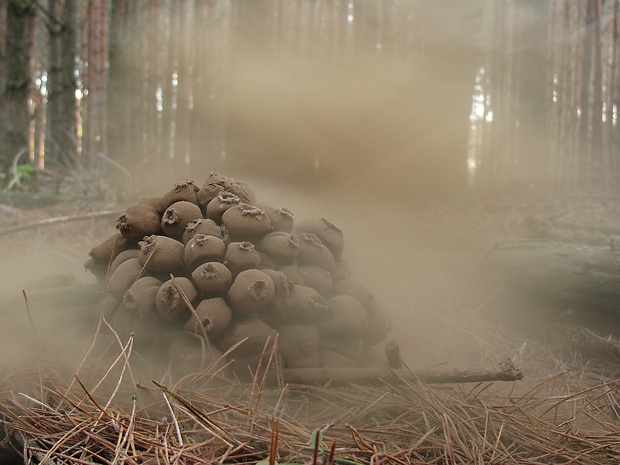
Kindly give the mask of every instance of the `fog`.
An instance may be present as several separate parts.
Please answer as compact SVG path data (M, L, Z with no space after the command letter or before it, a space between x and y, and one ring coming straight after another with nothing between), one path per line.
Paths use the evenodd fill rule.
M226 84L227 119L230 130L226 153L193 158L188 166L179 156L174 171L153 166L133 172L133 189L114 206L121 209L144 197L163 194L176 182L193 179L200 187L212 170L248 183L259 200L291 209L297 220L324 216L344 230L344 258L350 263L353 277L366 284L391 317L394 326L388 338L399 341L403 359L413 368L424 368L441 363L491 363L512 355L513 346L500 344L489 358L489 347L479 346L473 337L477 315L470 313L498 291L470 282L468 272L473 266L463 262L463 257L484 247L483 239L496 233L491 220L480 226L466 214L479 196L466 188L467 133L469 108L462 105L464 88L473 91L475 65L470 64L472 39L440 30L427 30L425 54L416 57L361 51L341 60L332 57L299 55L284 44L280 54L265 55L247 43L237 49L222 79ZM5 367L49 362L57 358L68 364L75 363L88 343L88 325L75 332L76 318L73 310L48 310L40 303L31 305L32 325L20 290L36 286L41 277L71 272L82 283L95 281L81 268L90 248L114 232L114 220L75 223L73 231L85 231L71 248L66 245L72 239L66 229L61 242L50 232L33 247L21 246L19 239L11 238L2 262L3 281L0 290L11 302L4 307L0 352ZM193 102L198 118L209 109L209 100ZM190 144L197 146L205 142L200 134ZM23 235L30 242L36 234L29 231ZM463 297L463 287L473 290ZM508 302L494 301L498 308Z

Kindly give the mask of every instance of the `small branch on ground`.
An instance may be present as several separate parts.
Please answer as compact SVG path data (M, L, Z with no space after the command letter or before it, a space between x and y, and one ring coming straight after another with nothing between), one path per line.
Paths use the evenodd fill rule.
M50 218L31 223L24 224L11 227L0 230L0 236L6 235L30 229L34 229L42 227L50 226L62 223L87 220L95 218L117 217L123 212L120 210L113 210L111 211L102 211L70 216L65 216Z

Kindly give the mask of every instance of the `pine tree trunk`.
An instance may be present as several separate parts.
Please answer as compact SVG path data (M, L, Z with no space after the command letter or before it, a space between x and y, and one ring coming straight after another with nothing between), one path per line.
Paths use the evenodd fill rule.
M516 76L516 84L511 96L515 103L513 120L515 124L512 129L515 133L513 150L514 164L520 173L530 178L534 176L540 179L549 179L548 153L549 153L548 103L550 99L548 92L549 73L548 38L547 29L550 18L548 2L540 2L536 0L519 1L518 41L515 45L518 64Z
M34 15L32 2L25 0L9 0L7 8L6 57L6 77L0 103L0 139L2 143L0 147L0 171L5 172L15 156L28 148L28 127L29 123L28 102L28 94L31 86L30 63L31 20Z
M620 3L615 2L613 9L613 22L612 31L613 49L612 61L610 65L612 70L610 94L610 107L612 110L612 114L609 122L608 122L610 134L608 142L611 148L616 148L620 142L620 131L618 125L618 113L620 110L620 12ZM611 166L610 172L612 183L612 193L617 194L620 189L617 180L620 179L620 161L617 156L610 156Z
M76 66L75 59L77 55L76 40L76 7L75 0L50 0L49 6L52 13L60 20L62 24L53 24L49 27L50 41L49 90L48 122L49 138L46 145L50 154L68 153L76 153L77 136L76 131L77 120L76 115L77 108L75 95L76 89L76 80L74 72Z
M7 76L7 52L6 48L7 42L7 18L8 0L0 0L0 103L3 97Z

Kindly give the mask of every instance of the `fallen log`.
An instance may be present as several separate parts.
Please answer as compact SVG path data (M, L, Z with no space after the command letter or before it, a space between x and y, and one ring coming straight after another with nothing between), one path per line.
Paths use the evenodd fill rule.
M620 252L609 247L598 247L524 240L496 245L467 258L459 269L460 277L459 295L466 301L474 305L477 298L481 312L512 317L509 321L519 324L531 324L530 317L558 320L610 331L620 331Z

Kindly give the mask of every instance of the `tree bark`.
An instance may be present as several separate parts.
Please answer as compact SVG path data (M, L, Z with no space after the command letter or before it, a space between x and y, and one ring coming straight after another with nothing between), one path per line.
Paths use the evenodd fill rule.
M76 90L76 80L74 72L76 67L75 58L77 54L76 31L76 7L75 0L54 0L49 3L50 11L57 19L59 23L51 23L49 27L50 43L49 87L48 125L49 137L46 145L50 154L57 154L69 152L75 154L77 149L77 136L76 131L77 119L76 114L77 110L75 94Z
M32 80L30 70L30 48L32 20L35 14L32 2L25 0L9 0L7 6L6 59L6 77L0 103L0 139L2 143L0 147L0 171L5 172L15 156L22 150L28 148L28 127L29 123L28 102L28 96Z
M2 101L2 97L4 93L5 85L7 77L7 28L8 30L7 18L8 0L0 0L0 102Z

